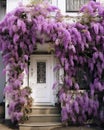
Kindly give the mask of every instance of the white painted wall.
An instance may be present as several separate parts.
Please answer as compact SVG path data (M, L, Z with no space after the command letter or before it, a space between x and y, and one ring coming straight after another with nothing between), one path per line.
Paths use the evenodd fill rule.
M7 0L7 6L6 11L7 13L14 9L19 5L17 4L23 0Z
M104 7L104 0L97 0L103 4Z

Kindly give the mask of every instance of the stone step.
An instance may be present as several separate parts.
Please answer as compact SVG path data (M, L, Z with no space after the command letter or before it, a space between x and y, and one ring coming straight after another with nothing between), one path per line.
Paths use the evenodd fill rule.
M32 106L32 114L58 114L59 112L58 108L51 106L46 107L48 106Z
M38 123L43 122L60 122L61 121L60 114L30 114L29 116L29 120L26 122L40 122Z
M49 122L46 123L42 122L40 123L31 123L19 124L19 130L50 130L54 128L60 127L63 125L61 123L53 122L55 123Z
M29 114L29 120L27 121L23 124L19 124L19 130L50 130L54 128L60 127L62 126L61 122L61 118L59 112L57 108L53 106L44 106L46 105L42 106L38 105L39 106L32 106L32 112L33 113Z

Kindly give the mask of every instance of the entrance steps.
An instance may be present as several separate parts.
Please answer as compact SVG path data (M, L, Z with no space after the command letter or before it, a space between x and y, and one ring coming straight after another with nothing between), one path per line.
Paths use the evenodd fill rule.
M60 127L62 126L60 116L58 109L58 108L51 106L47 106L43 105L45 106L33 106L32 108L32 112L33 113L29 114L29 120L27 121L23 124L19 124L19 130L50 130L54 128Z

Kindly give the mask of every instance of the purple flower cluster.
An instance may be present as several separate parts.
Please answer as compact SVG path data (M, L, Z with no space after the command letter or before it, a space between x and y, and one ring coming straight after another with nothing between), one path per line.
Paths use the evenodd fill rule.
M54 46L55 56L59 59L60 63L55 69L63 68L64 72L64 84L62 88L59 92L59 98L62 105L62 121L66 121L74 123L78 122L82 123L86 121L91 118L99 119L104 122L103 114L104 116L104 110L101 104L104 98L99 101L99 93L104 92L104 31L104 9L99 3L91 2L84 6L81 10L82 15L80 20L74 24L67 23L61 20L62 16L59 10L55 7L47 5L26 6L21 5L21 6L6 15L4 19L0 24L0 51L2 52L3 60L5 67L7 67L6 71L8 72L8 78L9 76L8 82L5 88L5 92L10 99L9 108L9 113L11 117L12 121L20 121L26 112L24 112L24 107L28 105L28 100L30 97L30 91L26 89L22 89L21 87L23 83L23 79L24 77L23 73L25 70L28 74L28 61L30 56L37 47L37 43L45 44L44 43L52 40L52 46ZM75 94L70 93L70 89L77 92L82 86L90 90L83 93ZM56 82L53 87L59 86ZM79 74L80 73L83 75L79 76ZM52 17L54 13L54 18Z
M66 122L73 123L81 123L81 124L87 121L87 119L92 119L92 115L94 119L95 118L99 117L98 116L99 102L95 97L89 97L88 93L84 92L78 92L74 93L74 91L70 92L71 91L67 91L67 93L62 93L60 96L60 102L62 102L63 103L62 112L61 111L62 117L62 121L64 122L68 121Z

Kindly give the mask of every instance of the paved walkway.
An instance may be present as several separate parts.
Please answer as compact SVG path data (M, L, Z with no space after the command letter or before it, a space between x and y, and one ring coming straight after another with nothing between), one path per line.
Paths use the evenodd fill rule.
M69 126L71 127L66 127L51 129L54 130L104 130L104 127L103 129L99 128L97 128L85 127L79 126L81 127L75 127ZM7 125L0 124L0 130L19 130L17 129L12 129L6 126Z
M81 126L79 127L75 127L69 126L71 127L66 127L51 129L54 130L104 130L104 127L103 129L99 128L94 128Z
M6 125L5 125L2 123L0 123L0 130L17 130L19 129L14 129L10 128Z
M0 130L13 130L11 129L6 126L2 124L0 124Z

